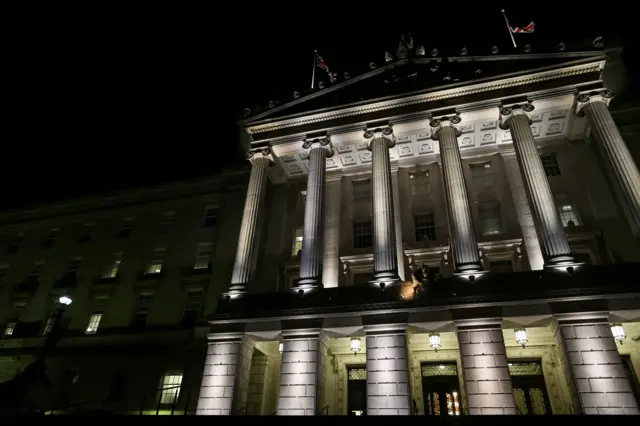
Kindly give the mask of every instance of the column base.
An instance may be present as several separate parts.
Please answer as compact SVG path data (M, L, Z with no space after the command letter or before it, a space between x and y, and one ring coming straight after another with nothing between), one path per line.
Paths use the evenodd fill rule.
M455 273L459 274L462 273L482 272L484 270L483 266L479 263L467 263L465 264L456 264Z
M247 294L248 292L248 288L247 284L232 284L229 288L228 292L223 294L227 297L233 299L241 297Z
M295 287L295 289L299 289L304 290L315 288L322 288L323 286L322 282L318 279L316 278L305 278L299 280Z
M388 287L397 284L401 283L402 281L396 272L381 272L379 273L375 273L373 280L369 281L372 284L382 287Z
M574 258L569 254L563 254L565 255L560 255L549 258L545 261L545 267L569 266L575 263Z

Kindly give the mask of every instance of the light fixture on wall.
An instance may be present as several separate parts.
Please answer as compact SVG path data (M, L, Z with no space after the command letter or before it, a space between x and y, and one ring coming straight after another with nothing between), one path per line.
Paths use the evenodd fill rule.
M353 355L357 355L357 353L361 351L361 343L360 338L356 337L352 337L351 339L350 346L350 350L355 354Z
M280 340L278 350L281 355L283 352L284 347L284 343L285 342L281 341Z
M518 328L520 329L515 329L515 334L516 342L524 348L528 341L526 329L522 328Z
M611 331L615 340L618 341L622 345L623 340L626 338L626 335L623 328L622 324L616 323L618 324L611 324Z
M72 300L69 296L65 295L64 295L59 298L59 302L60 304L68 306L69 305L72 303Z
M438 333L430 333L429 338L429 343L430 347L434 349L437 353L437 351L441 346L440 334Z

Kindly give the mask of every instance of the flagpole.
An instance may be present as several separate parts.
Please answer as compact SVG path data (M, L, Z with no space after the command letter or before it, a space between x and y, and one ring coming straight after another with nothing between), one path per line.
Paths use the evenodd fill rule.
M512 32L507 18L504 9L502 9L502 13L505 20L506 25L512 41L514 48L517 48L517 46Z
M313 61L312 80L311 85L311 89L314 89L315 81L315 75L317 56L317 50L314 50Z

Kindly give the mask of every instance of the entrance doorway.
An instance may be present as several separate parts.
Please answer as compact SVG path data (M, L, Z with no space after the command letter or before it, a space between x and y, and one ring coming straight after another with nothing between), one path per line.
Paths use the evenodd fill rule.
M512 382L512 386L515 399L519 414L530 415L543 415L552 414L541 366L539 362L527 362L513 363L509 362L508 366Z
M348 367L347 370L348 382L347 386L348 400L347 415L366 415L367 392L366 369L363 365L357 367Z
M459 383L456 362L451 363L425 364L421 365L422 376L423 398L424 399L425 415L442 416L459 416L461 413L461 409L459 389Z

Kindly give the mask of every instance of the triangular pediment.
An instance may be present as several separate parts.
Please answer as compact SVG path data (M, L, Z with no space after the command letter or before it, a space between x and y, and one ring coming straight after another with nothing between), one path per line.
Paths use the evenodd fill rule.
M255 124L276 121L287 118L306 115L310 113L397 98L429 91L462 86L485 81L490 81L510 76L525 75L542 70L561 68L578 62L602 59L604 55L600 50L589 52L573 52L532 55L516 55L437 58L416 58L404 59L326 88L309 93L298 99L293 99L283 104L246 118L244 124L248 127Z

